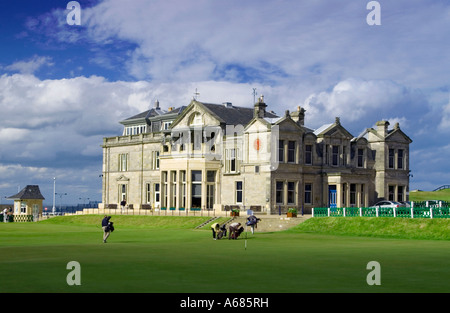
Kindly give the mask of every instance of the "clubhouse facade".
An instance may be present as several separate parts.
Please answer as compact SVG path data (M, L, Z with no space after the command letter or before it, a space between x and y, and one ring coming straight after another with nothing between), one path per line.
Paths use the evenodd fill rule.
M120 122L125 127L122 136L103 138L102 208L120 208L120 204L124 199L128 208L145 209L189 210L195 208L203 210L227 211L233 208L271 214L285 212L291 207L307 213L314 207L367 207L382 199L407 202L409 190L409 145L412 141L400 128L398 122L390 129L388 121L378 121L375 128L368 128L356 138L342 126L338 117L332 122L314 130L305 126L305 110L299 106L292 112L286 111L281 117L268 109L262 95L252 108L236 106L231 103L214 104L201 102L194 99L186 106L162 110L157 102L148 110Z

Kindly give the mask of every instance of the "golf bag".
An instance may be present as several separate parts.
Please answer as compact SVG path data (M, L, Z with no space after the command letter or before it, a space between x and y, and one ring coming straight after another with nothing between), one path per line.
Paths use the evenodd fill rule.
M109 222L107 226L106 227L105 231L108 232L110 231L111 232L115 231L114 230L113 222Z
M227 231L226 224L223 224L220 228L220 232L222 232L222 236L226 237L225 236L227 235Z
M231 239L237 239L244 230L243 226L242 228L241 226L237 231L231 234Z

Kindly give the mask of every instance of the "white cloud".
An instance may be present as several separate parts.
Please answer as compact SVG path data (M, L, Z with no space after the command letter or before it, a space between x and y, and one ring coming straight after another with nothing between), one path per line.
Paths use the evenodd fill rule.
M111 135L120 131L118 121L129 116L139 110L128 103L128 98L135 93L145 91L146 86L133 83L118 82L110 83L99 77L79 77L71 79L53 80L40 80L34 76L17 74L10 76L6 75L0 76L0 109L2 113L2 123L0 127L0 144L8 150L15 153L2 153L2 162L29 162L52 163L60 155L64 154L71 155L75 158L83 151L89 155L93 155L92 151L97 150L96 156L101 155L100 145L102 136ZM144 102L140 102L141 110L145 108ZM72 160L67 160L65 165L70 166Z
M62 204L69 203L80 203L79 198L82 197L86 198L88 197L92 200L100 200L101 194L101 177L98 177L102 170L97 166L85 166L81 168L74 169L68 168L54 168L48 167L26 166L19 164L4 164L0 163L0 177L2 178L0 182L0 196L10 196L18 192L26 185L39 185L41 192L45 199L44 203L51 204L53 199L53 182L56 177L56 193L67 193L62 200ZM58 196L56 201L58 205L61 199Z
M403 124L408 123L417 110L418 104L423 109L423 98L416 92L389 81L366 81L358 79L349 79L339 82L330 90L311 94L303 104L301 93L294 88L283 86L276 87L258 84L241 84L226 82L205 81L184 83L120 82L109 82L101 77L78 77L70 79L52 80L41 80L31 75L14 74L0 76L0 106L3 122L0 126L0 143L15 154L0 153L3 162L31 164L45 164L49 167L56 166L79 166L72 159L101 158L102 151L100 147L103 137L120 135L122 130L119 121L146 110L158 99L163 108L176 107L189 104L195 90L199 91L199 100L214 103L231 102L235 105L249 107L253 105L252 88L257 88L257 96L264 94L268 109L282 115L285 110L295 110L298 104L306 108L306 125L315 128L334 121L334 117L340 116L343 125L351 131L371 127L378 120L385 118ZM408 105L408 111L403 110Z
M439 124L439 129L445 131L446 131L450 130L450 95L449 93L448 99L448 103L443 107L442 112L442 118Z
M394 123L398 122L402 124L415 121L417 114L428 111L426 99L420 91L410 89L388 80L371 80L367 81L360 79L349 78L336 84L331 91L325 91L311 94L305 101L304 106L308 114L305 121L316 127L325 120L330 120L336 117L340 117L345 127L345 123L368 127L372 126L376 121L384 119L390 120Z
M446 70L441 64L450 62L450 56L442 52L448 50L449 34L443 30L449 27L448 13L450 9L445 3L439 3L429 0L424 2L398 1L394 3L384 3L382 7L383 25L379 27L368 26L366 22L367 2L351 1L340 2L318 1L218 1L160 0L153 1L137 0L126 2L118 0L106 0L93 7L83 9L84 25L88 39L103 44L124 41L136 44L135 48L126 52L126 63L129 73L138 79L150 79L154 81L203 81L211 79L237 79L236 69L226 70L231 66L238 65L240 69L250 69L254 80L271 79L282 84L293 79L302 84L310 83L319 89L348 77L361 77L365 79L392 79L402 84L428 88L447 75Z
M33 57L29 59L24 61L25 60L18 61L12 64L5 67L6 70L14 72L18 72L22 74L32 74L34 73L42 67L45 66L53 66L52 58L45 56L40 56L34 55Z
M7 143L19 142L27 138L31 134L30 130L17 128L1 128L0 131L0 142L4 145L9 144Z

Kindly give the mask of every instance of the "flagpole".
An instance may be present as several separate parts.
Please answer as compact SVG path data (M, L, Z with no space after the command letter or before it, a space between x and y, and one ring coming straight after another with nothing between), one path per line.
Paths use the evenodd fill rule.
M54 215L55 209L55 201L56 191L55 187L56 183L56 177L54 177L53 180L54 180L53 197L53 203L52 212Z

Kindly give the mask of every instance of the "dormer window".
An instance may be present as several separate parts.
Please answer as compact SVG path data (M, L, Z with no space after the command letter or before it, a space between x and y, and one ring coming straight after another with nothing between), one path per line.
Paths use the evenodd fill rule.
M161 130L167 130L169 129L171 124L172 124L172 121L168 122L163 122L162 125Z
M142 133L146 133L147 131L147 125L136 125L132 126L129 126L125 127L124 134L125 135L127 136L132 135L137 135Z

